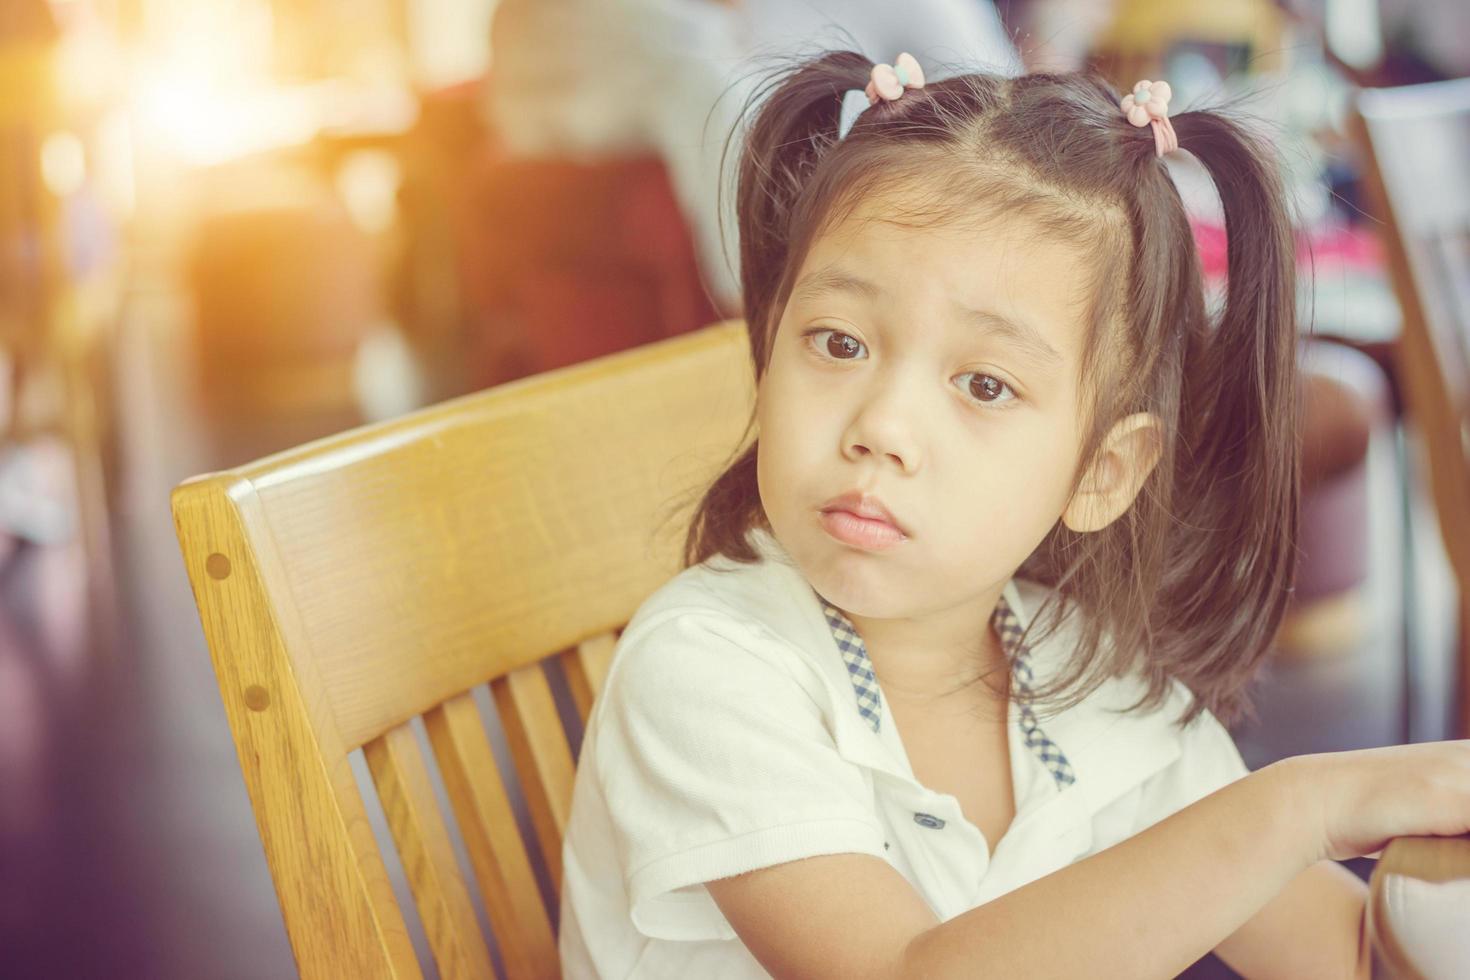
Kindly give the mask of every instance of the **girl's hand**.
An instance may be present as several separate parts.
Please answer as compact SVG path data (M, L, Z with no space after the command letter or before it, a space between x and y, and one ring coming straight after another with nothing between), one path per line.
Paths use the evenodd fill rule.
M1341 860L1379 853L1391 839L1402 836L1456 836L1470 833L1470 740L1401 745L1362 750L1304 755L1283 760L1277 764L1294 771L1303 804L1320 826L1321 858Z

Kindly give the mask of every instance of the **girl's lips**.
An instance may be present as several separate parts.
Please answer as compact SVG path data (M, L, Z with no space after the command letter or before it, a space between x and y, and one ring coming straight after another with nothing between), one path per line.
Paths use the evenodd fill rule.
M861 517L844 510L837 509L821 512L820 516L824 529L833 537L844 544L875 551L891 549L907 540L905 535L893 525L885 521Z

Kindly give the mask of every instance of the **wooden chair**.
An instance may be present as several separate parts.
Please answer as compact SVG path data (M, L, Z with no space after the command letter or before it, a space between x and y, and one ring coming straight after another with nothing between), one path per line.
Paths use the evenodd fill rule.
M682 530L700 491L739 448L752 412L754 388L743 324L729 322L440 404L399 420L358 429L178 486L172 500L178 534L295 958L304 977L417 977L422 975L349 761L362 748L441 977L493 977L492 960L470 896L476 887L509 977L558 977L555 935L472 691L488 681L535 832L535 845L559 897L562 837L570 802L575 763L544 668L562 672L584 722L620 631L642 600L681 568ZM411 723L421 716L474 874L465 880Z
M1359 93L1351 127L1365 160L1365 189L1382 227L1391 276L1404 316L1394 364L1410 419L1417 425L1426 444L1432 491L1446 552L1459 585L1457 736L1470 739L1470 79L1395 89L1367 90ZM1447 964L1470 962L1470 838L1428 839L1395 840L1387 849L1372 878L1376 941L1385 963L1396 976L1464 975L1438 972ZM1453 895L1459 915L1440 915Z

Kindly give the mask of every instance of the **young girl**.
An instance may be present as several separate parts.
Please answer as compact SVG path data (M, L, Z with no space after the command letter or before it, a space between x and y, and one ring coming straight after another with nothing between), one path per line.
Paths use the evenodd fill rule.
M625 629L583 741L566 844L559 941L565 974L578 978L1173 976L1212 949L1247 977L1368 977L1362 882L1331 860L1373 853L1392 836L1470 831L1470 743L1442 743L1292 758L1249 773L1218 718L1231 720L1281 618L1294 573L1298 466L1292 235L1268 149L1225 116L1206 111L1169 116L1169 86L1141 81L1126 98L1088 75L958 76L928 85L912 57L876 67L857 53L831 52L777 79L742 147L738 192L743 296L756 375L758 440L708 489L689 533L685 570L648 599ZM1163 157L1180 147L1195 156L1217 184L1229 233L1229 285L1222 312L1208 316L1189 223ZM855 88L871 103L849 125L840 107Z

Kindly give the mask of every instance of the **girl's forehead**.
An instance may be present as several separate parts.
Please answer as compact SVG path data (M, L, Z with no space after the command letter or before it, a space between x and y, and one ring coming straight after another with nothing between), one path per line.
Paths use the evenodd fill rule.
M1062 354L1080 349L1082 325L1092 304L1094 266L1082 249L1047 233L1035 219L1002 213L972 214L940 221L920 221L911 210L884 208L884 201L867 202L830 225L812 243L793 282L791 300L803 306L829 297L863 301L873 304L939 304L964 316L996 317L1031 327L1045 345Z
M866 246L876 248L886 245L912 249L916 259L949 255L960 261L977 250L992 251L1001 248L1018 256L1049 260L1064 254L1074 260L1085 255L1086 250L1034 215L989 203L972 201L963 206L946 204L930 193L912 189L897 188L871 194L833 214L815 238L810 251Z

